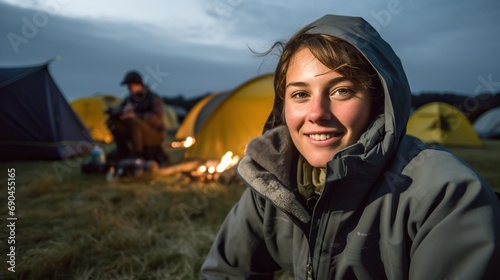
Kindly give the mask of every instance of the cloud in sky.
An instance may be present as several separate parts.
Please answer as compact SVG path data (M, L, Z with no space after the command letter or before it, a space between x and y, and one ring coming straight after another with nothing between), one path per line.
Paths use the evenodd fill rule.
M19 1L0 0L0 64L5 65L23 65L43 62L59 54L63 60L52 65L51 70L66 96L70 99L99 92L126 93L118 84L126 70L136 69L145 75L155 76L154 68L158 79L153 81L159 94L195 96L211 91L228 90L258 74L273 71L274 65L252 55L249 48L264 52L274 41L286 39L303 26L327 13L361 16L374 25L400 56L414 92L429 91L450 91L472 94L481 82L490 75L494 81L500 82L500 39L497 33L500 26L500 2L495 0L459 1L406 0L354 1L348 2L340 0L322 1L205 0L168 1L156 0L145 1L43 0ZM30 23L37 30L27 37L22 34ZM27 42L12 43L12 33L24 37Z

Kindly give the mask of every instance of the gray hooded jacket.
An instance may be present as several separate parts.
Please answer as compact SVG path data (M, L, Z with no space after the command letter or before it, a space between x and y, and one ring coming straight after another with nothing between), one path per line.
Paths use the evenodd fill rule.
M238 164L238 173L249 187L228 215L221 228L202 268L202 277L209 279L272 279L275 271L283 269L297 279L500 279L500 205L488 184L469 167L449 152L428 147L415 138L404 134L410 111L410 89L400 61L392 49L367 22L360 18L328 15L312 23L309 33L327 34L344 39L362 52L377 71L384 87L385 97L384 112L375 119L357 143L336 153L328 164L325 187L313 210L308 212L296 187L296 174L297 154L285 125L278 123L267 127L263 135L252 140L247 147L247 153ZM281 119L279 105L276 100L275 109L270 117L275 120Z

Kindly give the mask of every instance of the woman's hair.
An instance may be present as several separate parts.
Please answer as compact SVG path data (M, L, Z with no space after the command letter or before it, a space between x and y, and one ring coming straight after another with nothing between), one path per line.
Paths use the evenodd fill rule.
M310 27L306 27L294 35L287 43L281 42L276 42L266 54L268 54L277 49L281 49L281 55L275 71L274 86L276 97L275 104L279 104L281 110L280 114L282 119L283 117L285 88L286 86L286 75L292 58L297 52L303 48L308 48L315 57L323 64L334 71L338 72L351 81L362 90L369 92L373 100L372 109L372 118L383 112L383 88L377 73L361 52L356 49L353 45L339 38L323 34L316 34L306 33ZM275 120L272 122L285 122L283 120Z

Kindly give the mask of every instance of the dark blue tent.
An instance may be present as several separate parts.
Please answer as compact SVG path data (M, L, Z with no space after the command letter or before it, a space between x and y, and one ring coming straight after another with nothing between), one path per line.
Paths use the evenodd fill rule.
M88 153L92 146L92 141L85 127L66 100L52 78L47 64L28 67L6 68L0 68L0 160L52 159L59 160L81 155Z

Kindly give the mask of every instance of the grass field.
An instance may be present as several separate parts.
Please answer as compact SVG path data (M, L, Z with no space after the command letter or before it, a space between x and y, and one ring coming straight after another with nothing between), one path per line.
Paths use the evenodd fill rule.
M217 183L192 183L181 175L159 176L148 175L138 179L123 179L107 182L103 175L83 175L80 171L81 158L67 161L40 161L0 163L0 176L2 184L7 185L8 169L14 168L16 185L15 196L15 274L9 271L6 259L10 249L6 239L11 231L3 224L0 233L1 249L1 279L199 279L198 272L220 224L231 206L236 202L245 187L238 181L225 185ZM494 188L500 191L500 141L487 141L484 149L450 149L479 171ZM0 214L3 223L7 225L7 190L4 186L0 195L2 203Z
M483 141L484 147L479 149L467 148L449 148L452 152L463 159L483 176L490 185L491 187L500 192L500 140L489 140Z

